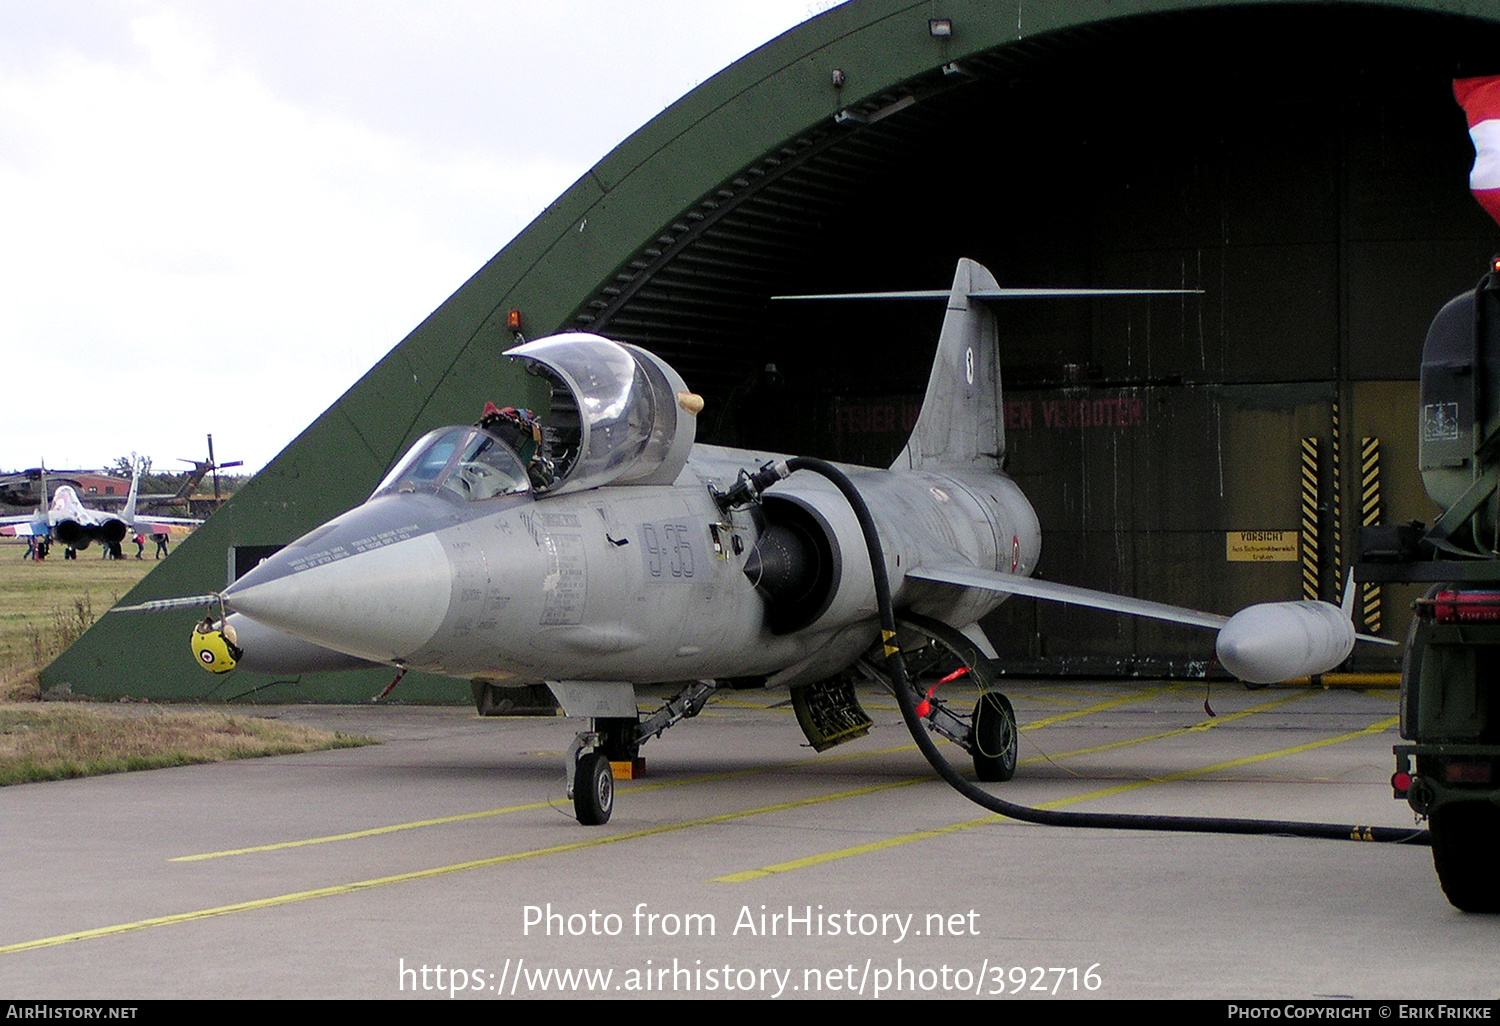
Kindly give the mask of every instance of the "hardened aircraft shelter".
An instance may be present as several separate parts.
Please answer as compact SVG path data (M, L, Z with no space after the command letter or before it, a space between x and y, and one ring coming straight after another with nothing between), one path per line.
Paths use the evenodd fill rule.
M946 287L959 256L983 261L1005 285L1201 289L1197 296L1017 303L1002 312L1009 470L1034 501L1044 526L1042 576L1226 613L1253 601L1338 595L1360 523L1434 519L1416 471L1416 374L1425 326L1443 301L1477 281L1500 236L1466 191L1472 150L1450 80L1500 70L1500 12L1489 0L1292 3L1191 0L852 0L773 40L690 92L598 163L376 365L123 601L197 594L365 498L407 446L436 425L474 422L485 402L542 405L538 384L500 355L520 338L584 329L642 345L665 357L706 400L699 440L884 465L900 448L923 391L942 304L771 303L771 295ZM390 671L274 678L213 678L189 664L190 613L106 616L44 673L44 685L105 697L365 702L389 683ZM984 624L1011 670L1062 675L1203 674L1212 645L1199 632L1013 599ZM1362 628L1401 638L1412 595L1390 587L1359 597ZM407 701L468 701L463 682L411 675L394 696ZM1394 669L1392 657L1376 652L1368 667Z

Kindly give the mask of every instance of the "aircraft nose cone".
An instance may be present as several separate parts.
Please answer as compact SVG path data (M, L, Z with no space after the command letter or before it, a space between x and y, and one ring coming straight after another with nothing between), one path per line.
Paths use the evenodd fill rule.
M266 560L224 592L233 608L251 619L328 648L368 660L387 662L402 660L429 642L443 622L450 604L452 573L442 544L432 532L358 550L368 534L356 518L330 531L313 532L314 544L295 543Z

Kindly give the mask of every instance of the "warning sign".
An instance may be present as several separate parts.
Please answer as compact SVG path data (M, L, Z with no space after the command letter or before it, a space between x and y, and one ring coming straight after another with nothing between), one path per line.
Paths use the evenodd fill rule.
M1276 562L1296 562L1299 555L1300 531L1233 531L1226 533L1226 557L1227 561Z

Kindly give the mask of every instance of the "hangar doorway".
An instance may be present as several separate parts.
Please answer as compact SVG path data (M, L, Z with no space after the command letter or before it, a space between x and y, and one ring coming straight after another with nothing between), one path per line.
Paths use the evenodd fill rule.
M1351 5L1206 8L1092 24L1012 44L909 84L772 154L705 200L708 226L677 222L576 312L574 323L662 351L709 400L704 439L883 465L899 450L920 399L942 310L909 304L769 304L770 294L945 287L959 255L983 261L1005 285L1203 288L1202 297L1015 304L1001 315L1011 472L1031 497L1044 524L1043 577L1218 610L1310 595L1337 600L1362 520L1433 519L1415 468L1415 379L1425 325L1442 302L1477 279L1500 240L1466 191L1472 152L1450 82L1473 53L1500 52L1497 27L1443 15ZM1203 673L1213 646L1182 628L1013 599L985 624L1008 662L1035 673ZM1401 639L1412 595L1393 588L1361 599L1362 627ZM1369 504L1371 446L1375 450L1377 504ZM1359 654L1375 668L1392 668L1390 656Z

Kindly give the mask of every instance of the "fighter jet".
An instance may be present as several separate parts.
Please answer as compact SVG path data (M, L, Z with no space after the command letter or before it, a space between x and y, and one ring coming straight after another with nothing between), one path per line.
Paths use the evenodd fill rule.
M220 593L142 604L143 610L208 603L213 611L194 633L194 652L208 669L290 672L388 665L469 679L478 695L545 683L568 716L591 718L566 757L569 790L581 823L605 823L613 806L612 762L631 762L644 741L695 712L719 688L788 687L805 734L819 750L859 735L870 725L853 692L860 679L883 680L881 650L897 644L907 655L929 727L969 750L981 780L1008 780L1016 766L1017 730L1010 703L994 689L994 650L976 623L1012 593L1216 629L1220 662L1247 681L1263 682L1324 672L1347 658L1357 638L1349 617L1327 602L1259 604L1230 617L1032 579L1042 550L1039 520L1021 489L1002 471L1005 443L997 324L989 303L1063 291L1002 289L985 267L965 258L948 291L880 294L881 299L942 298L948 305L922 409L906 447L890 468L841 468L874 521L901 630L884 638L876 618L876 576L856 512L831 480L790 470L782 455L694 444L700 400L670 365L646 349L575 332L532 341L507 351L550 385L551 404L545 431L527 411L491 409L480 425L439 427L414 444L365 502L271 555ZM937 689L959 677L979 685L983 696L972 711L947 704ZM640 717L635 687L675 682L681 688L658 712Z
M96 510L85 506L72 485L57 486L50 507L33 514L0 518L0 531L17 536L53 537L70 549L85 549L94 541L116 546L130 534L163 534L204 522L198 519L137 515L136 511L138 488L142 462L135 462L128 496L120 513Z

